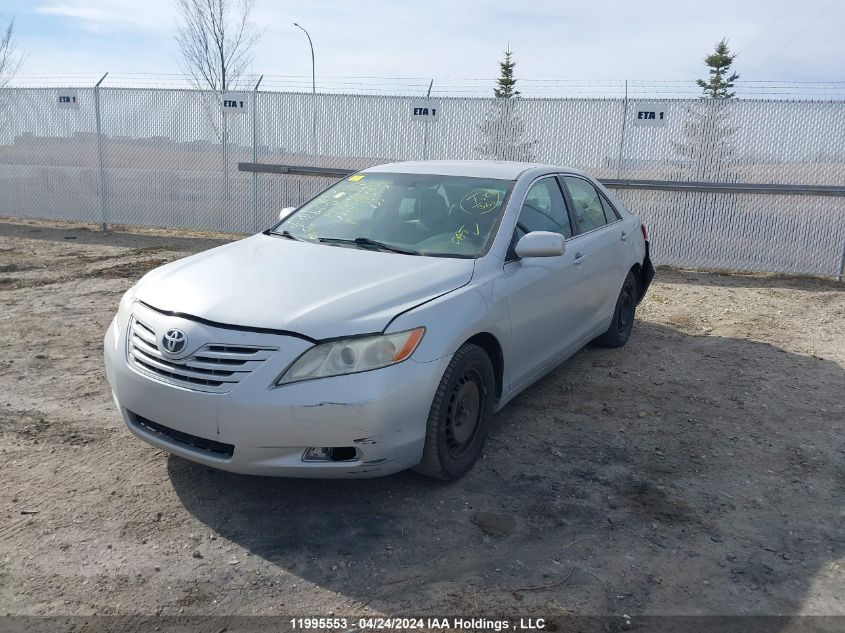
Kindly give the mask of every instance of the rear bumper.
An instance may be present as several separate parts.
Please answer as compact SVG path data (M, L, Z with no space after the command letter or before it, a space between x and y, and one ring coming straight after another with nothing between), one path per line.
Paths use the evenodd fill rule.
M104 340L106 374L120 412L129 431L146 442L181 457L219 469L246 474L300 477L372 477L385 475L415 466L421 459L427 419L434 395L450 356L426 364L412 360L374 371L276 386L275 380L308 343L270 334L250 334L250 344L275 346L279 351L227 393L209 393L185 388L142 374L127 362L125 334L113 321ZM213 342L230 343L227 337L236 337L242 344L244 333L218 330L175 317L144 313L145 320L155 324L156 329L175 327ZM341 461L305 459L308 448L354 449L354 458Z
M649 241L645 241L645 257L640 272L638 283L638 304L642 301L655 275L655 270L650 258L650 246Z

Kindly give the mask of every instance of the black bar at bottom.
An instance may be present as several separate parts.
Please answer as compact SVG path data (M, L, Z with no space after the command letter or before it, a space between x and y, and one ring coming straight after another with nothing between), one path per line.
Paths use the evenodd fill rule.
M139 633L155 630L171 633L209 633L228 631L242 633L297 633L305 631L383 631L387 633L411 633L415 631L464 631L468 633L498 633L518 631L529 633L543 633L551 631L589 633L841 633L845 624L845 616L838 615L822 616L653 616L628 615L590 616L559 612L560 606L548 613L539 607L523 607L519 610L526 612L507 614L501 609L490 615L479 614L455 615L435 612L418 615L349 616L319 613L309 615L247 616L138 615L32 616L6 615L0 619L0 630L4 633L65 633L69 631L84 633L108 633L112 631Z

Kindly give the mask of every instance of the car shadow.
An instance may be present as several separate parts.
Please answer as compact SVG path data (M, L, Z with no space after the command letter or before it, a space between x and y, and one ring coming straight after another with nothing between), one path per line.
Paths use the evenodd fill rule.
M213 531L291 575L343 595L348 602L391 613L468 613L715 614L796 614L809 607L817 611L842 609L842 599L830 593L845 546L842 529L845 371L838 364L745 339L693 335L651 322L637 322L632 339L621 351L589 347L521 395L496 416L484 457L468 476L455 483L433 481L409 472L374 480L292 480L231 475L173 457L168 461L169 478L185 509Z

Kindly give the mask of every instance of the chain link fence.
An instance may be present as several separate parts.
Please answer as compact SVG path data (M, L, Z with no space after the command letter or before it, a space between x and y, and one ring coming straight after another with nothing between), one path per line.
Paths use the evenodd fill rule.
M845 101L734 100L723 102L694 99L542 98L508 101L479 98L439 98L437 121L415 121L410 113L416 97L254 91L236 94L240 107L224 113L218 93L184 89L105 88L7 88L0 90L0 215L5 216L248 233L270 226L281 207L298 205L333 182L333 178L242 172L238 163L257 162L354 169L396 160L493 158L536 161L577 167L601 179L666 181L692 183L755 183L839 187L832 195L619 189L616 194L651 227L655 263L746 271L841 275L845 248L845 133Z

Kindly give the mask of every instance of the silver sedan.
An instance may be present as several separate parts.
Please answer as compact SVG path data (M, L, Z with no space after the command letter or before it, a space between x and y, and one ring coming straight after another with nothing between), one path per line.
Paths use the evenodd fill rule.
M413 468L432 477L455 479L469 471L481 453L492 414L591 340L614 348L626 344L637 307L653 277L646 227L597 181L575 170L547 165L481 161L428 161L380 165L348 176L297 209L285 209L276 225L262 233L151 270L126 293L104 339L106 375L125 423L136 436L175 455L232 472L303 477L373 477Z

